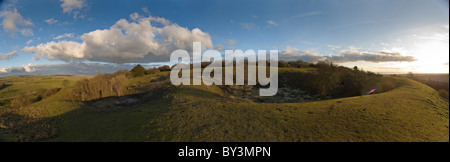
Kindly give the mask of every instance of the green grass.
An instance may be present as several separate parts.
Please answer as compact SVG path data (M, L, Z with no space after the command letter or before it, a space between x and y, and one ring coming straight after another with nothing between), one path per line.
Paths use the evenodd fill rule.
M58 135L43 141L264 141L372 141L441 141L448 140L449 126L449 101L440 98L436 91L427 86L420 83L406 78L394 77L384 77L382 78L396 82L397 88L389 92L366 96L361 96L313 102L293 103L257 103L240 100L229 95L216 86L178 86L165 97L127 108L108 112L98 112L90 110L84 103L66 99L72 87L64 87L60 92L46 99L29 106L17 109L14 113L28 118L49 119L60 119L51 126L58 127ZM10 80L19 79L15 82L24 82L28 79L30 83L50 88L55 85L62 86L62 80L45 79L52 76L34 76L29 78L0 78L0 80ZM129 85L148 84L153 75L142 77L129 80ZM15 141L17 137L9 136L0 127L0 135L6 140ZM12 86L0 91L0 95L13 97L14 93L5 90L13 88ZM18 84L14 89L24 90L19 87L26 88L26 84ZM290 72L292 69L279 68Z
M117 112L93 112L84 108L80 108L65 114L61 115L64 120L60 129L59 128L60 134L57 138L50 139L49 141L141 141L145 134L140 133L145 129L144 125L154 119L158 117L158 115L166 111L167 103L161 100L160 101L151 103L151 105L144 105Z
M31 93L41 89L62 88L63 86L62 82L65 80L69 80L69 85L73 85L79 80L86 78L91 78L92 76L79 75L73 76L61 76L41 75L34 76L16 76L4 77L0 77L0 83L3 82L8 83L12 85L5 88L0 91L0 100L5 98L9 98L14 97L21 93Z
M315 68L279 68L279 72L280 74L283 73L299 73L312 72L318 70Z
M229 103L221 101L217 93L212 93L204 87L181 87L175 95L176 98L184 98L185 103L173 106L171 110L155 122L161 128L156 132L152 129L153 134L164 134L159 138L149 138L150 141L431 141L442 141L448 139L448 102L441 99L434 90L420 83L403 78L386 78L395 80L400 87L390 92L367 96L303 103L286 103L282 104L276 103L269 104L257 103Z

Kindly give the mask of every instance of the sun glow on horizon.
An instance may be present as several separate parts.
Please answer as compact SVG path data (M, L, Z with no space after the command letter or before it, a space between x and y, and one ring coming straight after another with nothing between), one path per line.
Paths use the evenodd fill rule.
M414 50L415 56L415 57L418 61L413 62L415 66L415 70L413 70L417 73L449 73L449 68L448 64L449 60L449 47L448 40L446 44L442 41L431 40L433 41L428 41L417 45L417 49Z

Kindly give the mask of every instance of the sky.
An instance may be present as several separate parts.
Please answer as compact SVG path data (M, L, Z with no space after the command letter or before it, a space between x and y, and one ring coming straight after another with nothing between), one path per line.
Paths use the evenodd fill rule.
M0 0L0 76L43 74L94 74L99 70L107 73L122 69L129 69L138 63L149 67L162 65L168 63L172 51L179 49L192 50L192 42L201 41L203 50L214 49L221 51L238 49L269 50L279 50L279 59L288 61L299 60L310 62L328 60L340 65L350 67L357 66L362 69L384 74L413 72L418 73L449 73L449 0L367 0L363 1L347 0L313 0L301 1L285 0L281 1L273 0L262 1L250 0L243 1L235 0L157 0L153 1L139 0L118 0L114 1L102 0Z

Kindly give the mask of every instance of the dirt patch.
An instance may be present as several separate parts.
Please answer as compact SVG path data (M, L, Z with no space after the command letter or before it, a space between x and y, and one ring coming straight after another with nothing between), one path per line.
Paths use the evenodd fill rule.
M104 112L115 111L123 109L137 106L142 104L159 98L163 96L165 94L158 94L151 92L149 92L145 94L139 94L126 96L114 97L103 98L98 100L93 101L85 102L85 104L89 110L99 112Z
M325 99L331 99L330 95L325 97L326 98L321 98L320 95L314 95L300 89L296 88L285 87L279 88L277 94L273 96L260 96L259 93L260 87L254 86L238 86L234 85L232 86L228 86L226 87L226 91L232 95L230 96L238 97L255 102L262 103L289 103L304 102L317 101Z

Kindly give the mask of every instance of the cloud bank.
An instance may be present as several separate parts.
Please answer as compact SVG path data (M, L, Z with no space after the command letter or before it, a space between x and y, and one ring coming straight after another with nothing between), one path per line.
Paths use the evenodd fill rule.
M305 50L303 51L293 47L287 46L283 52L282 50L279 54L279 60L283 60L292 61L301 60L307 62L316 62L325 59L324 56L320 55L317 53L315 53L310 50Z
M84 34L80 37L83 42L65 41L53 41L33 46L27 46L21 50L24 52L33 53L39 58L46 58L50 60L59 60L69 62L94 61L99 62L120 63L118 64L129 63L141 63L156 62L160 61L164 62L169 61L170 53L177 49L184 49L188 51L192 51L192 42L197 41L202 42L203 49L207 48L214 49L210 35L197 28L190 30L171 22L164 18L148 16L150 17L144 17L136 13L134 13L129 16L131 20L123 19L118 20L115 24L108 29L98 30L93 31Z
M9 73L16 72L30 73L35 72L35 68L33 67L31 63L27 65L24 65L16 67L12 67L0 68L0 76L2 76Z
M340 50L342 51L338 51L339 55L332 55L326 56L326 59L330 61L341 63L342 62L350 62L363 61L379 63L380 62L412 62L417 60L414 57L410 56L404 56L399 53L395 52L387 52L381 51L376 53L364 52L357 51L353 50Z
M303 51L293 47L287 46L285 50L280 52L280 60L286 60L290 61L297 60L302 60L308 62L315 62L323 60L326 60L338 63L363 61L376 63L385 62L412 62L417 60L411 56L404 56L399 53L395 52L388 52L382 51L374 53L357 51L357 49L353 48L348 50L344 50L338 51L338 55L322 55L315 53L310 50L305 50Z
M131 70L135 65L106 64L96 63L76 63L54 64L29 64L16 67L10 67L0 68L0 77L6 76L21 75L95 75L98 70L102 73L113 73L119 70ZM150 68L155 67L148 65L142 65L146 68Z

